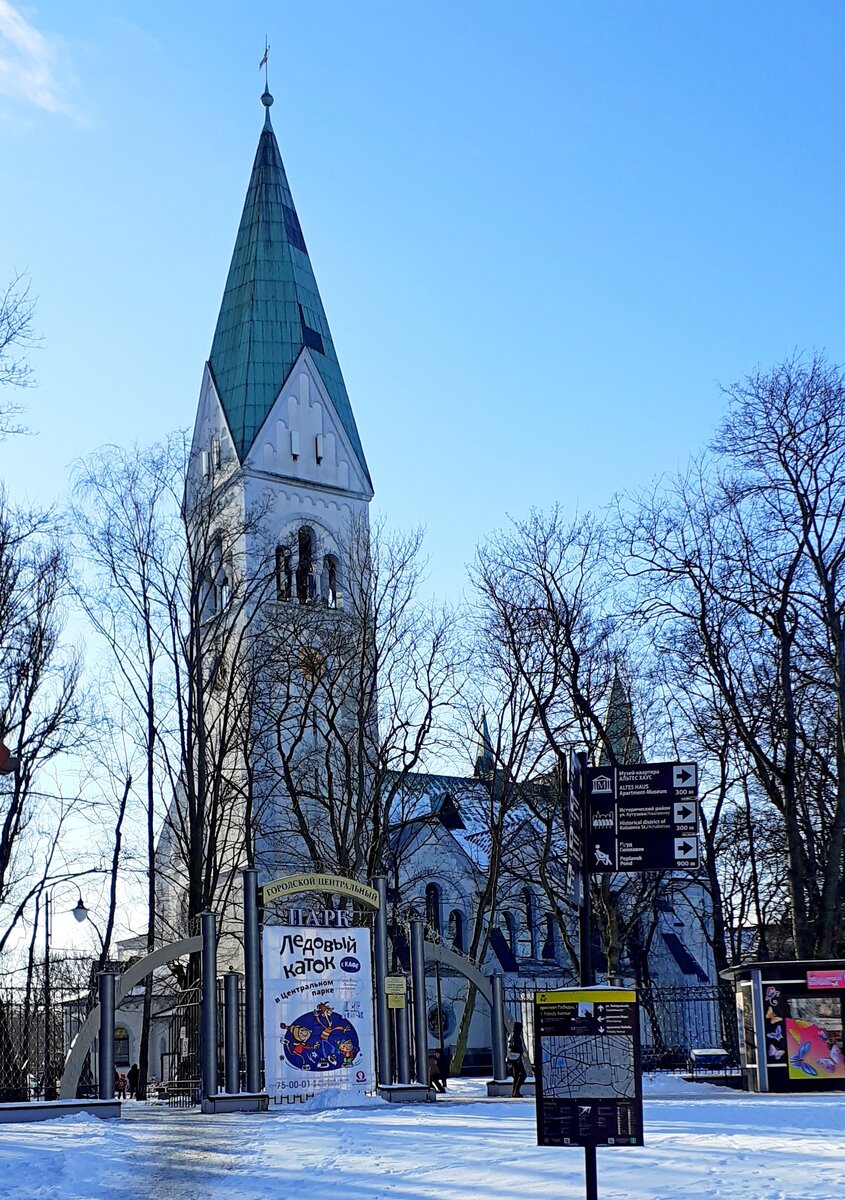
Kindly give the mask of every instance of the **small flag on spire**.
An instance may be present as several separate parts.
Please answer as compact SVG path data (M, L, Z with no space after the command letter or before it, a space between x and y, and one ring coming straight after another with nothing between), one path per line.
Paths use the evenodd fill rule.
M267 65L268 61L270 45L265 41L265 50L261 60L259 64L259 69Z

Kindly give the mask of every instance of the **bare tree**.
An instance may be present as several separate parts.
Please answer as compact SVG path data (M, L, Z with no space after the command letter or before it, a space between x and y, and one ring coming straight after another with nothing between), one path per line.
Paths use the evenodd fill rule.
M26 353L38 345L33 324L35 301L31 294L29 283L24 275L16 274L0 296L0 388L24 388L32 385L34 375ZM14 423L14 418L20 411L20 405L4 397L0 402L0 440L8 434L23 432L22 428Z
M532 744L531 758L560 798L565 816L565 778L570 750L584 744L594 762L602 758L615 766L623 752L607 713L613 680L632 653L632 626L623 627L611 541L604 523L588 515L567 523L559 508L548 514L535 513L493 538L479 552L473 576L483 617L481 637L499 672L524 694L526 735ZM594 886L595 910L602 935L608 974L617 974L624 949L644 907L652 904L655 879L624 881L605 877ZM571 948L571 917L562 906L558 874L540 866L539 876L565 945ZM544 831L548 852L561 837L555 810L544 801L534 802L534 819Z
M135 792L134 803L139 803L145 836L144 859L147 912L146 949L149 954L157 945L156 876L156 839L165 810L159 737L171 709L172 675L169 598L171 579L167 573L183 536L175 498L184 478L186 455L184 439L177 435L156 447L141 451L107 446L76 466L74 474L74 499L68 521L77 543L82 572L75 587L76 597L96 633L107 647L112 670L101 682L100 693L116 719L108 724L123 745L114 747L124 759L127 741L131 747L124 774L130 778L135 759L141 788ZM152 1004L152 978L146 981L139 1059L138 1096L145 1096ZM121 799L124 810L129 796L128 786Z
M845 591L845 481L841 472L845 443L845 388L840 370L816 359L809 362L791 361L769 373L755 375L729 391L731 408L714 445L715 453L669 487L642 500L635 513L624 517L632 573L640 576L643 612L664 652L675 656L703 694L712 693L711 711L728 724L732 745L740 748L753 774L753 795L765 798L779 816L788 900L780 917L791 925L793 952L802 957L834 954L843 946L842 872L845 831Z
M0 954L8 944L8 940L53 870L65 868L59 837L77 803L76 796L64 797L59 789L51 789L45 772L59 757L77 746L84 728L79 689L79 661L73 652L62 646L63 616L62 603L67 586L65 555L44 516L13 512L0 494L0 734L16 755L17 765L13 773L0 779Z
M255 725L260 731L262 792L282 797L281 803L267 805L259 839L272 857L315 870L336 870L355 878L368 878L385 866L391 828L408 816L413 776L437 746L437 719L456 698L459 659L450 613L422 604L419 598L421 534L396 535L358 523L349 526L336 581L321 594L277 579L276 603L265 605L255 643L262 666Z
M261 514L243 512L237 473L231 469L211 475L192 470L187 441L179 435L143 451L107 447L77 468L74 519L89 574L78 591L88 617L109 650L115 668L112 700L126 716L135 743L146 834L148 946L188 930L202 911L214 908L223 918L237 871L252 855L244 833L249 775L245 765L253 699L250 626L274 584L269 562L247 573L245 543L261 539Z

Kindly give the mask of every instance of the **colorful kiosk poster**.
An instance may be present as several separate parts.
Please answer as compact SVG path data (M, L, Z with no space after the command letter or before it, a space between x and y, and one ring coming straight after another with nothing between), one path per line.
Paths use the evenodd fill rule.
M630 1146L643 1144L642 1098L639 1035L639 1014L635 990L602 988L565 989L535 994L534 1019L535 1049L535 1085L538 1145L550 1146Z
M265 926L263 934L264 1028L265 1079L267 1092L278 1102L295 1097L309 1097L328 1087L365 1093L375 1086L374 1057L374 1026L370 932L367 928L326 929L297 926Z
M843 1051L843 1035L841 1015L837 1016L838 1002L829 1001L826 1005L822 999L812 998L803 1002L792 1000L789 1007L802 1009L802 1017L786 1017L785 1024L788 1058L788 1074L790 1080L805 1081L809 1079L822 1081L845 1080L845 1055Z

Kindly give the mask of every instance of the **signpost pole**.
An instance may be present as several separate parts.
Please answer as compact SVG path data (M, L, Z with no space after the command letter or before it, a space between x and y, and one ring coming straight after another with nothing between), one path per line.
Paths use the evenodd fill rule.
M387 877L378 875L372 881L379 897L379 906L376 912L374 946L375 1001L378 1084L385 1087L391 1086L393 1071L390 1020L390 1015L385 987L385 979L388 969L387 894Z
M580 768L580 803L582 824L581 843L584 849L581 866L582 872L579 935L580 982L583 987L592 987L595 981L592 953L592 912L590 871L589 867L587 798L585 792L585 785L587 769L587 752L578 752L575 756ZM598 1200L597 1165L596 1146L584 1146L585 1162L585 1200Z
M410 923L411 965L414 1023L414 1051L416 1074L416 1082L428 1086L428 1040L426 1002L424 941L423 921L419 919L412 919Z
M244 951L245 1029L246 1073L246 1092L255 1094L260 1092L262 999L261 994L262 987L260 961L257 879L258 873L254 867L243 870Z

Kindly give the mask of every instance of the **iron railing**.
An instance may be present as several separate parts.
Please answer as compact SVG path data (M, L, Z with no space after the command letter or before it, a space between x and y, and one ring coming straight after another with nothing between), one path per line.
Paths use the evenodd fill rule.
M739 1051L733 990L730 985L704 984L693 986L641 986L637 990L640 1007L640 1027L643 1069L647 1071L689 1071L691 1062L691 1052L695 1049L722 1049L727 1051L727 1070L739 1070ZM535 984L521 984L505 988L505 1002L512 1016L523 1022L525 1042L530 1054L534 1037L533 1021ZM571 981L556 984L544 979L540 985L545 990L572 986Z

